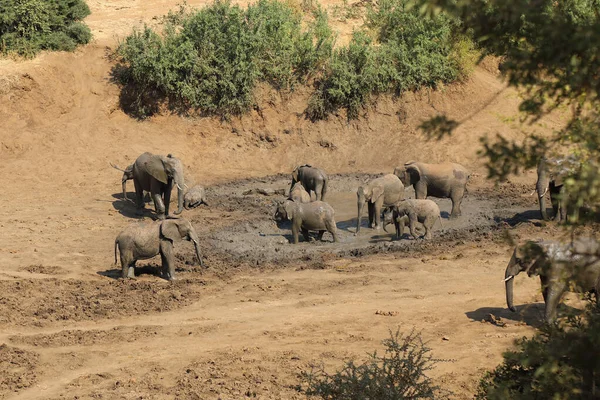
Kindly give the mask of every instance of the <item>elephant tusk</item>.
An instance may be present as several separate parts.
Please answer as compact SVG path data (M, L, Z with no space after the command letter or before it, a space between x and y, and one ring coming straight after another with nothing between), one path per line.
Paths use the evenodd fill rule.
M183 184L184 188L188 189L189 188L187 184L184 183L184 186Z
M176 185L178 189L183 191L184 189L178 184L176 184Z
M510 275L510 276L502 280L502 282L506 282L514 278L514 275Z
M535 188L531 193L530 196L533 196L536 192Z
M540 198L544 197L544 196L547 192L548 191L548 187L547 186L544 192L544 193L539 196Z

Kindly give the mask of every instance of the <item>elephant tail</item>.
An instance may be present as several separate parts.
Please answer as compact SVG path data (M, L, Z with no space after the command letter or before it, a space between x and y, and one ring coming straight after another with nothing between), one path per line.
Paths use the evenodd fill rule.
M116 239L115 242L114 249L114 253L115 265L117 265L117 253L119 244L118 243L118 239Z
M323 181L323 184L321 196L321 200L324 201L327 191L328 180L326 176Z

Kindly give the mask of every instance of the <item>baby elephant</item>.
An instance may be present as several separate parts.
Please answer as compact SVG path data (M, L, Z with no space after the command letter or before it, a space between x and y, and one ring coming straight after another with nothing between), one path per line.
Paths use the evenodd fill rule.
M405 199L387 208L384 218L384 231L387 223L392 222L395 224L397 240L401 238L403 234L403 228L408 219L409 226L411 235L416 239L418 236L415 229L417 221L423 224L425 228L425 233L424 238L431 239L431 231L436 220L440 219L441 226L441 219L439 207L434 201L423 199Z
M319 231L318 240L322 240L323 235L326 230L333 235L333 241L338 243L336 224L334 218L334 210L330 205L322 201L318 201L307 203L299 203L289 200L277 204L276 212L274 217L276 221L290 220L292 223L292 229L294 244L299 243L299 231L301 230L306 242L310 240L309 235L309 230Z
M133 223L124 229L117 237L115 241L115 265L117 261L117 248L120 252L120 258L123 278L135 278L134 269L136 261L148 259L160 254L162 261L162 272L164 277L169 280L174 280L175 264L173 250L174 242L179 239L185 239L193 242L200 265L203 266L199 245L199 240L196 232L189 221L179 218L167 218L169 219L147 222Z
M299 203L309 203L311 200L310 194L307 192L301 182L296 182L293 186L291 190L290 189L289 199Z
M196 185L187 191L184 196L184 205L185 209L190 209L195 208L203 204L208 205L206 198L206 193L204 188L200 185Z
M130 165L124 169L119 168L118 166L112 163L110 163L111 166L116 169L123 172L122 181L122 185L123 197L125 200L129 200L127 196L126 187L126 182L133 179L133 164Z

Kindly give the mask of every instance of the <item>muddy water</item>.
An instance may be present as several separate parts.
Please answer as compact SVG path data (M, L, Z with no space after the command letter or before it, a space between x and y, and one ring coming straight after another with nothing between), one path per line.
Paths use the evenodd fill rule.
M190 218L204 238L203 249L210 256L233 264L240 263L255 265L270 263L285 265L299 261L312 261L317 263L325 257L356 256L381 252L423 251L442 246L447 247L448 241L484 234L497 228L498 223L527 211L530 207L505 201L501 195L493 192L469 193L462 202L462 217L450 220L451 203L449 199L432 199L439 205L442 217L442 226L436 222L432 240L414 239L406 234L400 241L394 238L392 225L388 226L389 233L368 228L368 217L365 209L360 234L355 237L357 210L355 189L375 175L337 175L331 177L326 201L335 209L339 243L333 243L331 234L325 233L322 241L311 240L307 243L300 234L300 244L292 244L291 224L287 222L277 224L273 219L276 201L286 199L280 194L289 190L289 177L281 176L235 182L206 189L212 207L196 209ZM414 191L410 187L405 194L406 198L414 198Z

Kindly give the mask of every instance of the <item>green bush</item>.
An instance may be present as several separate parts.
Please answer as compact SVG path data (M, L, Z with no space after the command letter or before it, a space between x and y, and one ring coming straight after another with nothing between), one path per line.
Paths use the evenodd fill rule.
M258 80L265 81L280 89L292 87L294 83L308 74L329 57L332 45L331 31L322 28L322 19L316 18L314 23L307 31L302 30L300 16L288 5L272 0L261 0L244 11L226 1L217 1L211 5L195 12L182 11L178 14L170 13L166 20L162 37L146 26L143 32L135 31L120 45L117 51L127 68L121 75L123 84L135 87L137 92L131 104L133 113L141 117L145 116L148 110L157 110L156 106L147 107L143 101L161 101L166 98L171 106L184 111L193 107L201 112L222 115L241 114L253 105L253 91ZM145 95L150 91L160 93L161 97L152 99Z
M44 49L55 50L73 50L77 45L88 43L91 38L91 33L88 27L79 21L86 17L91 12L83 0L0 0L0 50L3 54L14 53L23 56L30 57L34 55L40 50Z
M460 21L443 13L432 16L421 15L417 8L409 8L407 0L382 0L374 7L369 8L367 15L367 25L377 38L377 42L370 39L366 32L356 32L349 46L335 52L329 69L318 85L307 109L307 115L312 119L321 119L331 112L344 107L349 118L356 118L361 107L367 104L372 95L389 91L399 95L405 91L417 90L423 87L437 87L440 82L447 83L466 78L472 70L479 55L474 44L467 36L454 34L460 25Z
M306 387L305 391L307 395L315 395L327 400L375 399L382 400L442 399L448 396L426 376L426 372L432 368L435 361L429 354L430 350L423 343L419 334L413 331L405 336L398 331L394 334L390 334L390 338L383 341L385 352L383 356L378 356L376 352L370 356L369 360L363 364L357 365L352 361L347 362L343 369L331 375L327 373L321 368L313 368L310 372L303 371L301 375Z
M531 339L524 338L517 341L517 349L503 354L504 362L481 379L476 397L477 400L492 399L533 399L578 400L599 398L600 390L600 358L600 314L595 305L589 307L583 315L569 318L566 326L546 326Z

